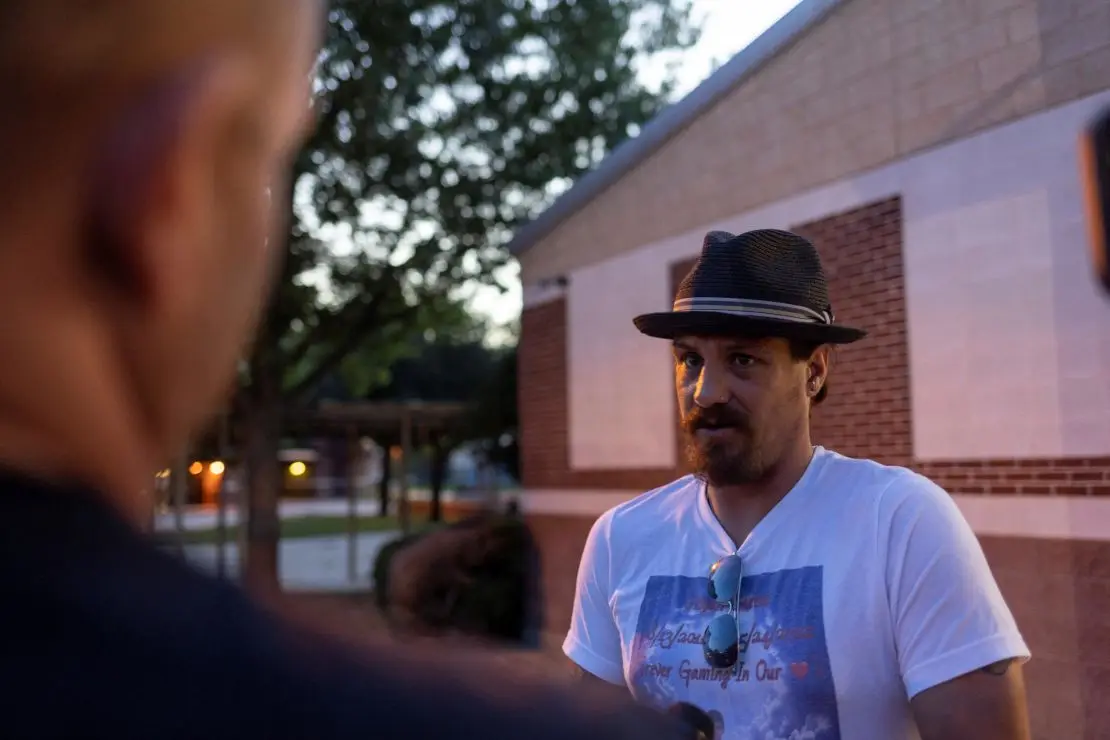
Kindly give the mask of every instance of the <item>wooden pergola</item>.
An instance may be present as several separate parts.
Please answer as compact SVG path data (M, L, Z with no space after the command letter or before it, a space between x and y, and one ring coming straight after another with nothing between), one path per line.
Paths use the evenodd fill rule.
M401 531L406 534L410 531L411 521L408 481L408 469L414 444L425 444L431 435L451 432L460 426L471 407L467 404L451 402L401 401L378 402L374 401L341 402L328 401L312 407L292 410L285 413L282 420L283 434L294 436L320 436L345 437L353 447L363 436L397 442L392 462L399 483L398 518ZM347 562L348 580L357 582L358 504L356 485L346 485L348 554ZM173 501L178 520L177 527L181 531L181 508L184 503L183 488L185 457L175 478ZM227 527L226 500L221 494L218 498L217 529L223 532ZM221 535L218 542L217 569L222 574L225 570L225 538ZM222 427L220 448L227 448L228 436L226 425Z
M463 403L417 401L389 402L360 401L356 402L325 402L315 407L296 411L286 415L283 426L285 433L300 436L333 436L346 437L352 446L360 437L370 437L380 441L384 438L392 445L396 442L395 455L401 482L401 494L399 502L399 519L403 530L407 532L409 523L406 473L414 444L425 445L432 435L447 433L458 428L470 407Z
M450 432L461 424L470 408L467 404L447 402L405 401L360 401L356 402L324 402L312 408L298 410L286 415L283 426L286 434L303 435L345 436L353 447L361 437L398 439L398 454L393 461L399 486L398 507L398 520L402 533L407 534L412 526L408 485L409 464L414 443L425 444L431 435ZM357 575L357 545L358 523L356 487L349 484L346 488L348 508L348 576L353 580Z

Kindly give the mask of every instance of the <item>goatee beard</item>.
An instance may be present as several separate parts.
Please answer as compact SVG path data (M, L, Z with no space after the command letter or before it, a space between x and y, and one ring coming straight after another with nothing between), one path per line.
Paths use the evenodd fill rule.
M768 476L768 468L758 451L754 449L736 450L729 449L727 445L710 443L703 445L695 436L687 436L686 449L686 456L688 464L694 475L715 487L722 487L746 485L760 482Z
M748 418L741 410L722 404L706 408L695 406L682 420L687 462L696 475L714 486L730 486L751 484L764 479L767 474L767 468ZM722 438L700 439L697 432L703 429L730 429L731 433Z

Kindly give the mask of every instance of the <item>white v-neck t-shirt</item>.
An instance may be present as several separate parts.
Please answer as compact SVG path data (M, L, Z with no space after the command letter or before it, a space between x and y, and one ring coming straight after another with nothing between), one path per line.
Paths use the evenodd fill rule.
M613 684L626 684L637 700L664 708L677 701L689 701L710 713L718 727L717 740L898 740L917 737L908 699L931 687L1003 659L1028 659L1030 653L998 588L975 535L948 494L926 478L906 469L848 458L818 447L803 477L737 549L710 510L703 483L690 475L609 510L593 525L581 560L571 627L563 646L567 655L583 669ZM745 564L740 609L753 609L756 625L742 669L735 673L708 668L702 652L702 632L720 607L707 598L708 570L719 558L737 551Z

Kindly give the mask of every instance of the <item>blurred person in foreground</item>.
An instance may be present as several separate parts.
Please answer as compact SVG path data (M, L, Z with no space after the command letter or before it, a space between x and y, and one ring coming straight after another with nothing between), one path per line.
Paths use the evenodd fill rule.
M0 660L5 710L0 722L2 737L212 738L677 738L663 715L493 673L476 656L441 650L403 656L280 605L256 605L234 586L201 575L158 549L139 533L146 510L141 490L223 401L260 308L283 239L265 192L287 193L287 168L310 124L309 75L317 50L324 8L313 0L0 0L0 207L4 228L0 235L0 466L0 589Z
M689 462L694 473L604 513L589 534L579 572L572 624L563 646L584 680L598 686L614 685L646 703L690 702L713 716L718 740L771 736L840 740L1027 740L1029 732L1021 665L1030 655L974 534L946 491L908 469L845 457L812 443L809 417L828 392L831 346L859 341L866 332L836 323L816 247L789 231L761 230L738 235L711 231L693 269L680 286L671 311L638 316L637 329L672 344L675 384Z

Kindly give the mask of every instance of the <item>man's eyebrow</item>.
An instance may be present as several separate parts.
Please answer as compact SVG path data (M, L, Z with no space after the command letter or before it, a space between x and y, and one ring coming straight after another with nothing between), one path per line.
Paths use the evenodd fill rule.
M672 341L672 349L676 351L693 351L693 348L688 344L681 339Z
M762 339L753 339L738 338L727 341L726 348L731 351L737 351L750 352L763 350L767 348L768 342Z

